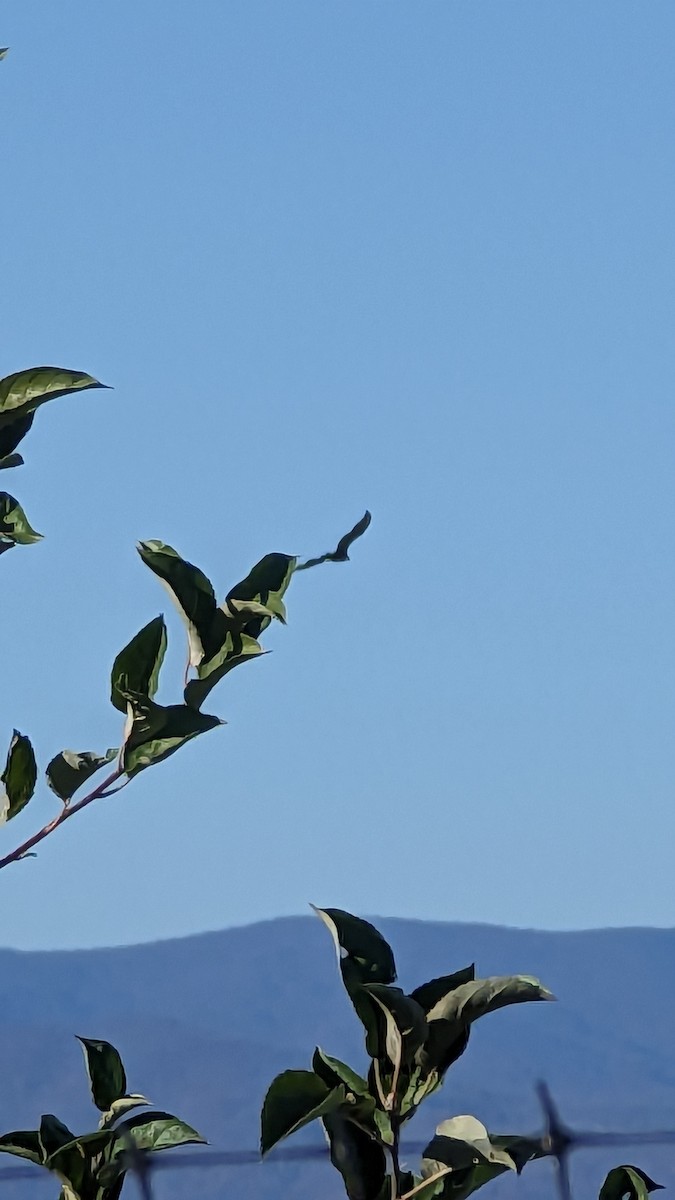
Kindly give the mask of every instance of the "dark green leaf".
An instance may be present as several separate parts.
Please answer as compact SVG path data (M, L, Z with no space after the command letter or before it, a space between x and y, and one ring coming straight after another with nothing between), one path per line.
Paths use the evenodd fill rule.
M368 1054L381 1060L386 1056L397 1071L403 1063L410 1063L418 1049L424 1044L427 1034L427 1022L422 1007L412 998L404 994L400 989L380 984L367 985L364 990L377 1004L384 1018L384 1022L380 1021L380 1032L377 1045L368 1048Z
M115 1150L123 1151L130 1143L135 1150L153 1152L189 1144L206 1144L206 1140L193 1128L172 1114L160 1111L145 1112L120 1123L114 1132L115 1140Z
M42 1116L38 1135L42 1156L42 1161L45 1162L52 1155L63 1146L75 1140L75 1136L54 1114L46 1114Z
M37 1164L41 1164L43 1156L38 1131L13 1131L0 1137L0 1152L6 1153L26 1159Z
M507 1171L516 1169L516 1162L503 1147L492 1141L484 1125L471 1116L460 1116L441 1123L437 1128L436 1135L423 1152L422 1175L428 1179L449 1167L451 1173L446 1179L441 1193L445 1200L462 1200L490 1180Z
M335 944L342 976L348 991L368 983L392 984L396 978L396 969L393 953L385 939L372 924L345 911L333 908L321 909L312 906L317 915L322 919L330 931Z
M29 431L33 423L34 417L34 411L27 414L19 416L10 422L0 426L0 458L4 460L13 454L17 447ZM21 456L16 456L22 462Z
M346 1092L344 1087L329 1088L314 1072L303 1070L288 1070L277 1076L266 1093L261 1116L261 1153L265 1154L282 1139L314 1120L336 1110L346 1101Z
M13 468L24 464L24 458L18 453L14 453L0 459L0 470Z
M111 676L111 702L118 710L126 713L128 707L124 693L134 692L152 699L156 694L159 678L159 674L167 646L167 633L164 618L160 615L143 627L117 656L113 665Z
M508 1134L504 1135L490 1134L490 1139L494 1147L505 1150L514 1161L517 1171L519 1175L528 1162L547 1156L551 1152L543 1148L541 1139Z
M115 1047L105 1040L93 1039L77 1036L82 1046L94 1104L102 1112L107 1113L114 1103L126 1094L127 1081L121 1057Z
M183 559L172 547L158 540L141 541L137 548L144 563L158 576L169 592L187 627L190 665L197 666L205 658L210 658L219 648L219 640L213 635L217 609L214 590L209 580L197 567Z
M161 706L143 696L128 692L126 697L128 705L127 728L122 754L122 768L129 777L135 776L142 770L164 760L193 738L222 724L219 718L205 714L185 705Z
M198 710L214 686L219 682L235 667L247 661L251 661L265 653L256 639L238 631L228 630L225 634L223 643L220 649L211 659L202 661L197 667L197 678L189 681L184 690L185 703Z
M272 553L265 556L252 569L248 576L229 591L226 598L225 605L230 607L233 601L245 601L260 604L268 611L260 615L254 615L244 626L244 633L257 639L262 631L269 626L271 620L274 616L283 623L286 619L286 612L282 598L288 587L297 564L297 558L279 553Z
M386 1159L384 1150L368 1133L345 1117L340 1110L324 1114L323 1123L329 1141L331 1162L342 1175L349 1200L377 1200L386 1178Z
M110 1146L115 1136L111 1131L98 1131L91 1134L73 1138L53 1152L47 1159L44 1165L60 1179L64 1186L66 1200L92 1200L97 1191L95 1172L103 1155Z
M33 795L37 778L37 766L31 742L27 737L14 730L4 770L0 777L0 781L4 789L4 796L0 792L0 824L7 822L17 815L27 804Z
M662 1189L663 1185L657 1184L641 1169L631 1165L622 1165L611 1170L608 1174L600 1191L599 1200L647 1200L649 1193Z
M475 965L471 964L470 966L448 975L436 978L416 988L411 995L422 1007L426 1013L450 992L458 987L475 980Z
M324 1053L318 1046L313 1055L312 1066L315 1074L331 1089L344 1084L347 1092L359 1096L369 1096L369 1087L367 1081L340 1060Z
M0 491L0 537L9 542L23 545L36 543L44 537L35 531L30 524L23 509L16 499L8 493Z
M75 392L95 388L102 388L106 386L87 374L51 367L39 367L16 373L0 380L0 428L10 425L16 421L18 417L26 417L47 401Z
M354 542L365 533L372 520L370 512L366 511L364 515L350 531L342 537L334 551L306 561L298 565L296 569L301 570L310 568L328 561L335 562L343 562L349 560L348 550Z
M118 749L112 747L103 756L88 751L80 752L65 750L56 755L46 767L46 776L50 788L64 803L70 800L77 790L97 771L104 765L113 761L119 753Z

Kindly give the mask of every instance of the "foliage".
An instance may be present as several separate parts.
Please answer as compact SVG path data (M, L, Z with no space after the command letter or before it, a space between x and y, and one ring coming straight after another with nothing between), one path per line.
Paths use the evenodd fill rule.
M222 724L221 718L201 711L203 703L215 686L237 666L264 654L260 638L273 619L285 623L286 612L283 598L295 573L326 562L347 562L350 545L368 528L369 512L338 542L337 549L301 563L295 556L278 553L267 554L218 604L214 587L204 573L167 544L158 540L142 541L137 548L141 559L167 588L185 623L188 643L188 660L182 699L166 706L155 701L168 638L163 615L156 616L134 635L113 662L110 685L111 703L127 718L118 747L103 751L63 749L52 757L45 770L48 785L61 803L60 812L45 826L0 859L0 869L31 855L35 846L77 812L95 800L113 794L141 772L165 760L190 741ZM31 427L36 410L49 399L103 386L89 374L42 366L0 379L0 467L15 467L23 461L15 449ZM0 825L11 820L24 810L36 790L38 771L30 738L14 729L1 778ZM19 503L6 492L0 495L0 551L39 539L30 526ZM73 797L105 766L111 768L102 781L76 801Z
M418 1174L402 1169L399 1155L401 1131L425 1099L440 1087L448 1070L466 1050L474 1023L485 1015L514 1004L555 999L538 980L528 975L476 978L474 964L428 981L407 994L396 985L395 955L375 926L340 909L314 909L334 938L343 985L364 1028L366 1052L371 1062L366 1077L316 1047L311 1070L287 1070L276 1077L268 1089L261 1115L261 1154L267 1154L279 1141L315 1120L320 1119L329 1143L331 1161L340 1173L349 1200L464 1200L480 1187L508 1171L521 1172L527 1163L551 1153L545 1139L492 1133L474 1116L462 1115L441 1122L423 1152ZM647 1193L659 1186L636 1167L616 1167L604 1183L599 1200L646 1200Z
M150 1103L142 1094L127 1092L126 1074L118 1051L107 1041L80 1037L93 1101L101 1114L97 1131L77 1136L54 1114L43 1114L38 1129L14 1131L0 1137L0 1151L29 1161L44 1168L56 1177L61 1185L60 1200L118 1200L126 1174L141 1152L149 1153L187 1144L204 1143L205 1139L194 1129L172 1114L160 1111L145 1111L132 1117L127 1115L135 1109L148 1107Z

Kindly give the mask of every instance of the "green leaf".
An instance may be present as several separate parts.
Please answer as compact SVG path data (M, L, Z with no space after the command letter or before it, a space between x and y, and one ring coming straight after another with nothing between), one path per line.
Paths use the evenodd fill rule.
M130 692L126 694L127 706L127 725L122 753L122 769L131 778L144 769L163 761L193 738L224 723L219 718L205 714L185 705L161 706L143 696Z
M550 1001L556 998L532 976L516 975L514 976L494 977L468 982L451 990L430 1009L427 1015L429 1021L441 1019L468 1025L482 1016L504 1007L518 1003L537 1001Z
M371 983L390 984L396 980L396 970L393 952L384 938L372 924L343 910L333 908L319 909L312 905L315 912L327 926L333 938L343 979L348 990Z
M238 601L251 602L262 605L266 611L261 615L253 615L243 628L250 637L258 638L263 630L268 627L273 617L285 624L286 612L282 598L288 587L297 564L297 558L279 553L271 553L264 556L252 569L248 576L233 587L226 596L225 604L232 611L232 603Z
M145 1097L139 1094L131 1094L122 1096L115 1100L107 1111L103 1112L98 1126L102 1129L106 1129L112 1126L120 1117L136 1108L149 1106L151 1102Z
M424 1150L422 1164L422 1176L428 1180L448 1167L450 1172L445 1181L441 1194L449 1200L462 1200L483 1185L504 1172L516 1169L515 1161L505 1149L492 1141L485 1126L472 1116L460 1116L441 1123L437 1128L436 1135Z
M172 1114L161 1111L145 1112L120 1123L114 1132L116 1152L121 1152L131 1144L136 1151L154 1152L189 1144L206 1144L206 1139L193 1128Z
M16 421L17 417L26 417L47 401L75 392L106 386L89 375L53 367L38 367L13 374L0 381L0 428L10 425Z
M520 1174L528 1162L548 1156L550 1150L542 1148L542 1138L531 1138L516 1134L498 1135L490 1134L490 1140L495 1147L505 1150L514 1161L518 1174Z
M113 1131L99 1131L79 1137L72 1136L72 1140L59 1147L47 1158L44 1165L58 1177L62 1183L68 1200L92 1200L97 1190L95 1171L101 1159L111 1144L115 1136Z
M185 703L198 710L210 692L233 668L247 661L251 661L265 653L256 639L242 632L227 630L221 648L211 659L202 661L197 667L197 678L189 681L186 685L184 692Z
M126 1077L121 1057L115 1047L105 1040L93 1039L77 1036L82 1046L94 1104L102 1112L107 1113L115 1102L125 1096L127 1084Z
M10 422L6 423L0 427L0 457L3 461L12 456L17 447L29 431L34 421L34 411L27 414L18 416ZM22 462L21 456L16 456Z
M432 1006L427 1013L429 1032L425 1045L418 1050L417 1061L433 1082L432 1071L440 1078L448 1068L466 1049L471 1024L480 1017L509 1005L526 1002L554 1000L554 996L535 979L529 976L505 976L469 981L451 989Z
M422 1006L426 1014L441 1000L450 992L465 984L475 980L475 963L454 973L436 978L416 988L410 995Z
M16 499L7 492L0 492L0 538L12 544L32 544L42 540L43 536L35 531L30 524L23 509Z
M65 803L69 801L78 789L96 772L104 765L113 761L119 753L118 748L110 748L103 756L88 751L80 752L65 750L56 755L49 763L46 769L47 782L52 791Z
M10 1154L30 1161L41 1165L43 1156L38 1131L13 1131L0 1137L0 1152Z
M427 1034L427 1022L422 1007L412 998L404 994L401 989L379 984L366 986L365 991L376 1003L384 1018L384 1038L380 1032L377 1045L367 1050L370 1055L381 1060L386 1055L397 1073L402 1064L411 1062L418 1049L424 1044Z
M610 1170L604 1182L599 1195L599 1200L645 1200L652 1191L662 1190L663 1185L656 1183L644 1172L639 1168L629 1165L623 1165Z
M46 1114L42 1116L38 1135L42 1156L42 1162L45 1163L55 1152L75 1139L75 1135L53 1114Z
M344 1087L329 1088L314 1072L303 1070L288 1070L277 1076L269 1088L264 1101L261 1117L261 1154L265 1154L281 1140L312 1121L338 1109L347 1100Z
M24 809L34 793L37 777L37 767L34 753L30 740L14 729L4 771L0 777L0 781L4 789L4 795L0 792L0 824L9 821Z
M117 656L114 662L111 675L111 702L120 711L126 713L127 707L125 693L134 692L152 699L157 691L159 676L167 645L167 633L164 618L160 615L144 626Z
M0 470L13 468L24 464L24 460L23 458L19 453L14 453L0 459Z
M331 1090L343 1083L347 1092L357 1096L366 1096L370 1094L367 1080L363 1078L342 1061L326 1054L318 1046L315 1050L312 1062L313 1071Z
M298 565L297 570L305 570L328 561L335 562L343 562L349 560L348 550L354 542L363 535L369 526L372 518L370 512L366 511L364 515L349 532L342 537L334 551L306 561Z
M0 48L0 60L4 59L7 55L9 51L9 48Z
M377 1200L386 1178L386 1159L384 1149L368 1133L348 1119L339 1110L324 1115L322 1121L329 1141L331 1162L342 1175L349 1200Z
M214 591L210 581L197 567L183 559L172 547L158 540L140 541L137 548L141 559L157 576L168 590L187 627L190 665L197 666L205 657L210 658L219 648L218 640L212 637L217 608Z

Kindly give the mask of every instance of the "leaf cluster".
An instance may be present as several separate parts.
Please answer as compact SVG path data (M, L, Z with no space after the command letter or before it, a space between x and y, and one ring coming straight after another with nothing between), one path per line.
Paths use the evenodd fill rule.
M528 974L477 978L473 964L421 984L408 994L398 986L393 950L373 924L340 909L314 909L334 938L343 985L364 1028L366 1052L371 1062L366 1078L317 1047L310 1070L288 1070L275 1077L266 1095L261 1116L261 1151L264 1155L281 1140L318 1118L329 1143L331 1161L341 1175L349 1200L460 1200L507 1171L521 1172L526 1164L551 1152L542 1139L509 1134L491 1134L475 1116L463 1115L441 1122L423 1152L418 1174L402 1168L398 1157L401 1131L423 1102L441 1086L448 1070L466 1050L475 1021L499 1009L519 1003L554 1000L552 993ZM620 1167L607 1179L600 1200L646 1200L647 1192L658 1186L636 1168Z
M12 1131L0 1137L0 1151L31 1162L51 1173L60 1183L60 1200L118 1200L128 1171L142 1155L182 1145L206 1142L198 1132L174 1115L160 1111L145 1111L132 1117L126 1116L135 1109L148 1107L151 1103L141 1094L128 1092L125 1070L119 1052L107 1041L81 1037L93 1103L101 1114L97 1130L83 1135L74 1134L55 1114L43 1114L38 1129Z

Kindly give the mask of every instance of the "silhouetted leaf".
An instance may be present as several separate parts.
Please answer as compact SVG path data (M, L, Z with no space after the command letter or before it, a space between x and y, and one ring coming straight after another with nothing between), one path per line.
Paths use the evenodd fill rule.
M384 1150L367 1132L349 1120L339 1110L324 1115L322 1120L329 1141L331 1162L342 1175L349 1200L377 1200L386 1178L386 1159Z
M623 1165L610 1170L604 1182L599 1195L599 1200L647 1200L649 1193L658 1190L662 1190L663 1185L657 1184L642 1169L629 1165Z
M114 1103L126 1094L127 1081L121 1057L115 1047L105 1040L77 1037L82 1046L94 1104L102 1112L107 1113Z
M115 1136L113 1131L100 1131L77 1137L59 1147L48 1157L44 1165L58 1177L64 1186L66 1200L72 1200L75 1196L81 1200L93 1200L97 1190L94 1168L98 1166L101 1158L111 1144Z
M111 674L111 702L118 710L126 713L127 708L125 693L132 692L140 694L152 699L156 694L160 671L167 645L167 633L164 618L160 615L152 620L139 631L117 656L114 662Z
M12 456L17 447L29 431L34 421L34 411L18 416L10 422L0 426L0 457L3 461ZM17 455L18 461L22 462L21 456Z
M36 532L30 524L23 509L17 500L7 492L0 492L0 538L9 542L23 545L35 543L43 539L43 535Z
M14 730L4 770L0 778L5 793L0 792L0 824L7 822L17 815L27 804L34 793L37 777L37 767L34 752L29 738Z
M346 1092L344 1087L329 1088L314 1072L303 1070L288 1070L277 1076L269 1088L264 1101L261 1117L261 1153L265 1154L281 1140L310 1122L335 1110L346 1101Z
M46 767L46 776L50 788L64 803L71 799L77 790L96 772L104 765L114 760L119 752L117 748L110 748L103 756L88 751L80 752L65 750L56 755Z
M427 1024L422 1007L412 998L404 994L400 989L378 984L365 987L366 993L375 1001L384 1017L384 1036L380 1035L378 1045L367 1049L371 1057L384 1058L385 1053L394 1068L398 1070L402 1063L411 1062L416 1052L424 1043L427 1033Z
M315 912L327 926L333 938L343 979L348 990L369 983L392 984L396 978L396 970L393 952L384 938L372 924L343 910L333 908L321 909L312 906Z
M372 520L370 512L366 511L364 515L350 531L342 537L334 551L326 553L318 557L307 560L297 566L296 570L305 570L329 561L334 562L343 562L349 560L348 550L354 542L365 533Z
M0 460L0 470L9 469L23 465L24 461L23 457L17 453L12 453L1 459Z
M75 392L106 386L89 375L53 367L38 367L16 373L0 380L0 429L14 423L18 417L25 418L47 401Z
M0 48L0 60L4 59L7 55L9 51L9 48Z
M122 752L122 768L129 777L137 775L140 771L165 759L195 737L224 723L219 718L205 714L185 705L161 706L143 696L131 692L126 694L127 706L127 724Z

